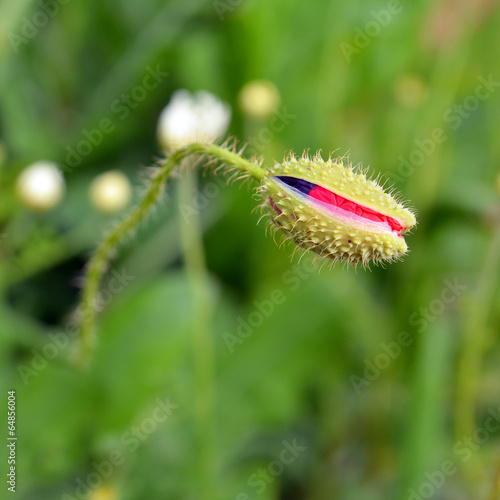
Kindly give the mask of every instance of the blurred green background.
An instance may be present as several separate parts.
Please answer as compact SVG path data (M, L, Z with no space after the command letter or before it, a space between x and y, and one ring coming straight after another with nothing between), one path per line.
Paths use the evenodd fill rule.
M500 247L500 136L498 126L500 111L500 4L493 0L386 1L210 0L85 0L1 0L0 5L0 279L1 301L0 340L2 404L2 472L7 473L7 389L17 392L17 496L24 499L283 499L500 499L500 348L500 297L498 290ZM157 119L175 89L208 90L232 106L230 133L271 164L289 150L336 151L385 175L418 211L419 226L407 239L411 252L402 262L372 269L314 268L308 256L291 260L292 246L277 247L258 220L251 188L224 185L210 170L196 179L208 279L202 266L186 268L190 247L181 243L181 234L196 231L196 214L187 225L179 211L180 195L195 204L189 184L182 195L176 178L168 183L167 196L113 260L114 272L128 277L119 291L103 296L98 319L99 336L87 371L73 368L75 315L85 263L107 229L120 217L98 213L89 199L90 184L100 173L119 169L132 181L135 202L143 189L149 166L161 155L156 140ZM58 163L67 187L62 202L43 214L29 209L16 197L16 178L29 164L41 160ZM271 118L255 120L240 109L237 96L244 84L257 78L274 82L282 98L275 114L291 116L278 131ZM169 74L142 99L118 113L113 103L140 85L149 67ZM114 127L74 166L68 165L68 153L106 118ZM109 272L102 290L111 288Z

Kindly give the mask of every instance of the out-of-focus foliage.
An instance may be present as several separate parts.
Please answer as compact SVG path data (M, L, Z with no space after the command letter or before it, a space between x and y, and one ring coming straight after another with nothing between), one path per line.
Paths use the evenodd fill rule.
M499 431L487 419L500 420L499 297L500 207L497 184L500 162L498 118L500 111L499 2L466 0L411 1L162 0L1 0L0 5L0 291L0 388L17 390L18 499L80 498L87 491L97 499L357 499L416 498L497 498ZM257 221L251 190L224 183L209 171L199 179L199 191L192 204L200 211L214 313L211 329L215 351L214 395L197 393L193 352L196 285L187 279L178 231L183 219L175 179L169 182L166 200L119 253L104 284L99 309L99 336L88 371L73 368L75 312L85 261L115 218L97 213L90 203L89 187L97 175L116 168L128 175L139 197L149 166L160 153L156 141L157 118L173 92L179 88L208 90L234 106L230 133L270 164L289 149L344 153L384 174L418 211L419 226L407 240L412 252L400 263L370 271L313 267L309 257L290 259L292 247L278 248ZM65 174L66 192L62 203L47 213L33 213L16 199L16 178L27 165L40 160L56 162ZM238 92L252 79L269 79L280 90L281 102L271 119L255 122L238 108ZM215 413L200 430L196 410L209 397ZM153 420L156 410L171 406L166 421ZM212 440L209 456L198 445ZM120 455L119 466L102 465Z

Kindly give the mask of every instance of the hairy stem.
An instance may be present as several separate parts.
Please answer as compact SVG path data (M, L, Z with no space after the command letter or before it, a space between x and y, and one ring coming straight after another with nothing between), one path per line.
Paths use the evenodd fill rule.
M245 159L235 153L214 144L193 143L177 150L173 153L161 164L153 177L143 197L136 207L132 209L128 216L106 235L92 256L87 266L80 304L81 320L80 345L78 354L79 358L79 364L83 365L87 362L90 350L95 340L96 301L100 285L109 263L121 242L138 227L154 206L161 196L165 184L171 172L181 163L184 158L193 154L204 154L240 171L259 181L263 178L265 172L260 166Z

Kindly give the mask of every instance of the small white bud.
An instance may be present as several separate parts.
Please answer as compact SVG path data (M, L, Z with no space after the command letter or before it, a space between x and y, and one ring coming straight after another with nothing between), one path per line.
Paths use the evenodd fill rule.
M47 211L58 205L62 198L65 190L65 183L64 178L58 167L53 163L46 161L39 161L29 166L23 170L17 178L16 187L17 196L23 204L34 211L43 212Z
M192 95L186 90L179 90L174 93L169 103L160 114L158 125L158 141L163 151L171 151L195 142L212 142L224 135L227 131L231 115L231 110L229 105L223 102L207 91L199 91Z
M258 120L263 120L269 118L278 107L281 99L279 91L273 83L267 80L254 80L245 84L240 91L239 96L239 104L244 114L253 119Z
M130 200L131 196L131 187L128 179L121 171L113 170L104 173L96 177L93 181L90 187L90 199L93 206L98 212L109 215L119 213L126 207Z

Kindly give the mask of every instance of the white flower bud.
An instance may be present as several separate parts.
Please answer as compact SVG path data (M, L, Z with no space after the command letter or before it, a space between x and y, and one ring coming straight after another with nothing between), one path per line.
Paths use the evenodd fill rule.
M279 91L275 85L271 82L266 80L254 80L245 84L240 91L239 96L239 104L244 114L253 119L258 120L263 120L269 118L279 105L281 99Z
M93 206L98 212L109 215L119 213L126 207L130 200L131 196L131 187L128 179L121 171L113 170L104 173L96 177L93 181L90 187L90 199Z
M33 210L40 212L48 211L58 205L62 198L65 190L65 183L64 178L59 169L55 164L47 161L39 161L29 166L21 172L17 179L16 186L16 191L19 199L24 205Z
M174 93L169 103L164 109L159 117L158 130L158 141L163 151L171 151L195 142L212 142L225 134L228 128L231 115L231 110L229 105L223 102L207 91L202 91L192 94L185 90L179 90Z

